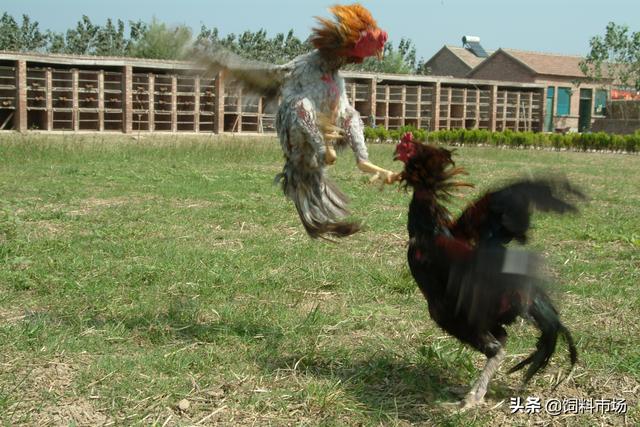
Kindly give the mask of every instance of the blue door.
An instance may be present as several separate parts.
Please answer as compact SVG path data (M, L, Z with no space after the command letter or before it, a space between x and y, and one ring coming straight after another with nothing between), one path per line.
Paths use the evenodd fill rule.
M554 101L555 87L548 87L547 90L546 102L544 124L544 132L553 132L553 119Z

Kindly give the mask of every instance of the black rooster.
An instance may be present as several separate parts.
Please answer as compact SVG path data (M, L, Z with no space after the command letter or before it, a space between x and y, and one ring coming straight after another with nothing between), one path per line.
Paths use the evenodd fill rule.
M526 243L532 208L560 213L575 212L576 208L562 194L583 198L583 194L569 185L565 180L537 179L520 181L486 194L467 207L455 222L443 202L448 201L457 187L472 185L454 181L454 177L465 172L455 166L450 150L414 142L409 132L396 147L395 159L406 164L401 178L406 187L413 187L413 196L409 206L408 225L409 240L408 261L412 275L428 302L430 316L445 331L481 352L488 358L485 368L461 403L464 409L482 403L488 384L505 357L504 347L507 337L504 326L513 323L519 316L531 322L542 332L535 351L511 369L510 373L529 365L524 377L525 384L537 372L546 366L555 350L558 334L563 335L568 344L571 367L577 361L577 351L570 333L560 320L559 315L542 286L543 279L536 274L537 256L533 253L505 247L511 240Z

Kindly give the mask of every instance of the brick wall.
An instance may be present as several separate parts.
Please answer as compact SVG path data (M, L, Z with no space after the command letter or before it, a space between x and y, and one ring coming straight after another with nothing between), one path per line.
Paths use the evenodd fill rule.
M488 61L484 62L468 75L469 78L519 82L527 83L535 81L531 71L523 65L520 64L502 52L498 52Z
M602 119L596 119L593 124L591 130L594 132L599 132L601 131L609 133L622 134L632 134L640 129L640 120L631 120L613 119L606 118Z
M464 77L469 72L471 68L451 52L448 50L444 49L439 52L425 64L428 69L430 69L429 75L440 76Z
M123 101L123 131L126 133L131 133L133 128L132 124L133 120L132 105L133 107L132 87L132 83L133 79L132 74L132 65L127 65L122 68L123 78L123 85L122 89Z
M610 101L607 106L607 118L597 118L592 126L592 131L596 132L599 131L622 134L630 134L640 130L640 101Z
M22 132L27 131L27 72L26 61L17 61L16 66L16 80L17 92L16 97L17 101L16 106L16 129Z
M621 119L626 120L631 119L640 121L640 101L630 100L616 100L609 102L607 107L608 111L607 116L613 119Z
M548 87L554 87L554 127L557 128L569 128L573 131L578 131L580 96L580 89L592 89L592 100L591 111L592 121L601 117L595 115L593 109L593 103L595 100L595 89L601 89L601 86L587 83L581 83L578 85L575 83L576 79L571 77L551 76L540 76L535 79L535 83L545 84ZM569 87L572 91L570 102L570 111L568 116L556 116L558 87Z

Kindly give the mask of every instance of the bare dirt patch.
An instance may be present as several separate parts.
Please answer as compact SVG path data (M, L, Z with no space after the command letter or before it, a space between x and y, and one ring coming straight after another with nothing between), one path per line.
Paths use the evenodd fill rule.
M5 363L6 372L10 371L15 383L8 397L16 401L9 403L7 413L3 414L5 418L12 425L72 425L85 426L104 425L109 421L109 417L100 411L86 398L75 395L72 391L79 368L85 362L72 362L62 358L50 360L43 363L28 362L23 363L24 358L17 358L9 363Z
M66 231L65 227L63 224L49 220L41 220L37 221L29 222L29 227L28 238L33 239L39 239L54 238L63 235Z
M126 205L131 205L146 201L153 200L152 196L142 197L122 196L124 197L105 198L107 199L97 198L90 198L82 200L77 209L66 211L70 215L85 215L93 213L102 209Z
M10 308L0 308L0 324L5 325L10 325L18 323L26 317L25 311L24 309Z

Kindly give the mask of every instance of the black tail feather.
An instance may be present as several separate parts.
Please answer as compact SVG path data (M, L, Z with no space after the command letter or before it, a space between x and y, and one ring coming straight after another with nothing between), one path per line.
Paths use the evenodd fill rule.
M576 346L572 336L567 328L562 324L560 324L560 332L563 336L567 343L569 351L570 362L572 368L577 362L577 358L578 358Z
M575 344L571 335L567 328L562 324L555 309L546 295L539 293L533 300L529 309L529 315L534 319L536 326L540 329L541 334L536 345L536 349L533 353L510 369L507 373L513 373L529 365L524 377L525 385L537 372L546 367L551 357L555 351L558 335L561 334L568 344L570 364L572 369L577 361L577 351Z
M525 196L530 204L540 211L550 211L559 213L572 212L577 212L577 209L572 200L585 200L586 196L582 191L571 185L567 179L562 177L553 177L549 178L539 178L532 180L524 180L513 184L501 191L513 196Z

